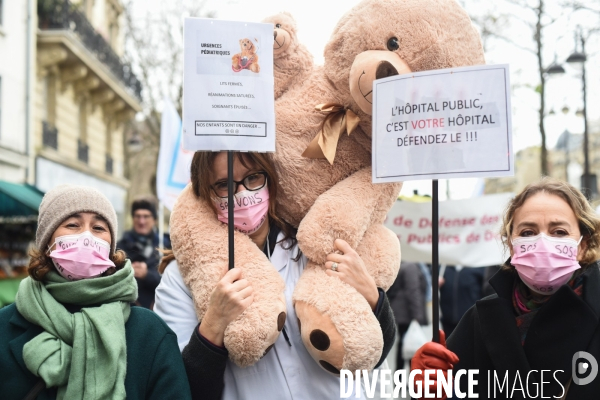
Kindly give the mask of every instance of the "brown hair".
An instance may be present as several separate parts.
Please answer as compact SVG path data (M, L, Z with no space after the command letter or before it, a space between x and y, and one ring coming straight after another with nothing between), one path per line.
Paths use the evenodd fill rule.
M566 182L549 177L545 177L540 180L527 186L524 190L512 199L507 206L504 215L500 235L505 249L510 250L510 239L512 234L514 214L518 208L522 206L527 199L538 193L545 193L557 196L566 201L575 214L583 240L586 244L580 264L584 267L597 260L600 253L600 219L583 194L574 187ZM506 263L503 268L513 269L514 267Z
M166 249L163 252L164 256L162 257L158 266L158 273L163 274L165 269L170 262L174 260L175 260L174 252L172 250Z
M269 222L274 224L282 230L284 237L281 241L287 243L288 248L293 247L296 243L296 229L277 216L276 209L276 202L278 187L278 176L272 161L271 155L267 153L261 153L251 152L245 153L235 152L234 157L245 167L249 169L256 168L265 172L268 178L267 183L270 201L268 210ZM200 199L205 201L210 204L216 215L217 209L213 201L214 195L211 183L213 176L213 165L218 152L196 152L193 157L190 168L192 188L195 195ZM173 252L169 250L165 250L158 268L159 272L163 273L166 265L175 259Z
M27 270L32 279L42 282L46 274L51 271L57 271L49 255L42 251L36 248L32 248L29 252L30 259ZM102 277L109 276L113 274L124 267L127 260L126 254L121 250L116 250L116 252L109 257L116 267L112 267L101 274Z

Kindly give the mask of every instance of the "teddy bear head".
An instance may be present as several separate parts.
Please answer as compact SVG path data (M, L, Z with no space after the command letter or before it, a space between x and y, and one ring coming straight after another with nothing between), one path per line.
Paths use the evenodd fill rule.
M256 53L256 47L252 40L248 38L244 38L239 41L241 50L242 50L242 54L252 54Z
M456 0L364 0L347 13L338 23L325 49L325 74L337 89L352 99L349 105L356 113L372 115L372 84L375 79L411 72L481 64L485 63L481 41L466 12L460 6Z
M296 23L290 13L286 12L283 12L264 19L263 22L269 23L273 23L274 27L274 34L273 53L275 57L294 52L299 43L297 39L297 30Z

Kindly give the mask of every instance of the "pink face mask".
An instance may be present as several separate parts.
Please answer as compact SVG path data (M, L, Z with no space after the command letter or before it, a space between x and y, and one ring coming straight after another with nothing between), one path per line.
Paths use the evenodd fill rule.
M115 267L115 264L109 259L110 247L109 243L92 235L88 230L80 234L61 236L56 238L55 243L55 249L49 254L59 274L72 281L96 277L100 275L111 267Z
M522 281L534 292L549 295L555 293L560 287L569 281L574 271L580 268L577 258L578 246L582 238L578 241L568 238L562 238L550 237L542 233L536 236L518 238L512 240L514 254L511 259L511 264L514 265Z
M266 219L269 205L269 192L266 184L262 189L255 191L251 191L245 190L234 195L234 225L236 229L245 234L250 234L256 232L262 225ZM220 198L216 203L218 211L218 220L224 223L228 224L228 212L227 199Z

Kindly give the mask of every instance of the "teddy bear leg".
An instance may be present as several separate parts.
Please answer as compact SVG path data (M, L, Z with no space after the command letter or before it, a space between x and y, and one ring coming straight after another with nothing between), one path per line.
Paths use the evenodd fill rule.
M255 62L250 65L249 69L253 72L258 73L260 71L260 67L256 60Z
M239 69L240 67L240 54L235 54L232 58L232 67L235 69Z
M369 273L374 279L377 287L387 291L396 279L400 266L401 256L400 245L397 235L380 223L368 228L356 249L357 252L361 257Z
M352 287L342 282L339 278L328 276L321 268L310 261L298 282L293 295L294 305L299 322L303 342L309 353L322 368L337 375L341 369L372 369L381 357L383 341L380 325L366 300Z

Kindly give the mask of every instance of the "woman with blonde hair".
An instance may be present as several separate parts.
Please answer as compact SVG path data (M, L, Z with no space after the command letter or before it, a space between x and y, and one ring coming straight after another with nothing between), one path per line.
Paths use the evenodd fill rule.
M63 185L50 190L44 197L40 205L36 238L36 249L32 251L28 270L30 275L21 282L14 304L0 309L0 398L10 400L42 398L53 399L189 399L190 391L175 335L163 321L151 311L130 305L137 297L137 286L131 264L122 251L116 249L117 219L115 211L108 199L98 190L84 186Z
M473 392L481 398L512 399L521 398L596 399L600 390L600 378L596 378L600 356L600 263L600 219L581 192L567 183L551 178L545 178L528 186L509 202L502 224L501 237L510 257L490 282L496 293L479 301L465 314L448 340L447 345L430 342L424 345L413 358L412 370L441 370L448 376L448 370L479 370ZM467 392L467 377L463 375L453 392L463 399ZM435 383L430 391L436 393Z

